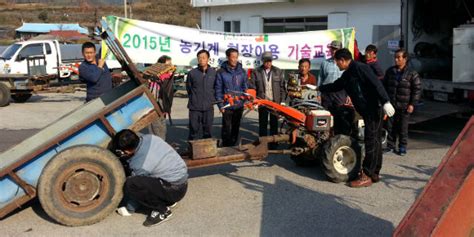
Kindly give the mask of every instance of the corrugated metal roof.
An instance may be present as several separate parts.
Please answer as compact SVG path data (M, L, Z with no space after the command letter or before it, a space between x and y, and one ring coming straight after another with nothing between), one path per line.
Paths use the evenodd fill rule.
M44 33L48 33L51 31L77 31L80 33L84 34L88 34L88 32L87 28L84 28L80 26L76 23L77 24L64 24L44 23L23 23L23 25L15 30L18 32L25 32Z

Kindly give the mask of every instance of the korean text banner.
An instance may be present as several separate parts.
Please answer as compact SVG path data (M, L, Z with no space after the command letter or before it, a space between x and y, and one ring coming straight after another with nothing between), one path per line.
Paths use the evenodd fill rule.
M183 66L197 66L196 53L203 48L210 52L210 65L216 67L226 59L225 52L229 47L236 48L239 52L239 59L245 68L253 68L262 64L260 58L263 52L268 51L272 52L275 66L285 69L298 69L298 59L309 58L312 63L312 68L318 67L324 58L328 57L327 45L333 40L340 40L344 46L353 52L355 33L354 28L349 28L319 31L287 33L254 34L246 33L231 33L201 30L177 26L130 19L113 16L107 16L106 20L109 26L121 43L131 58L136 63L155 63L160 56L167 55L171 57L173 64ZM108 54L108 59L112 59L112 55Z

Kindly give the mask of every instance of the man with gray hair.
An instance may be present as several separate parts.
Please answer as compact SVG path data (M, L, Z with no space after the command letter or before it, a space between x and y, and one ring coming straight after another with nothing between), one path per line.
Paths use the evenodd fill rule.
M285 97L284 75L281 69L272 65L273 57L272 53L267 51L261 55L262 65L253 71L251 77L250 87L256 89L257 97L270 100L277 103L284 102L286 95ZM274 135L278 133L278 118L274 115L265 107L258 108L259 116L259 136L268 136L268 121L270 121L270 135ZM275 144L271 144L269 148L275 148Z

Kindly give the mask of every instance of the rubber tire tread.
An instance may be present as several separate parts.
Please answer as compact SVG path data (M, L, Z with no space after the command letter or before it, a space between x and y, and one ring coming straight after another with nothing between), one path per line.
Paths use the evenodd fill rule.
M79 145L65 149L54 156L47 164L43 170L38 182L38 196L41 204L46 213L53 219L59 223L68 226L80 226L94 224L104 219L116 209L123 197L123 185L125 181L125 175L124 170L118 158L113 153L108 150L98 146L88 145ZM86 212L74 212L61 206L54 191L54 182L63 170L78 162L86 162L99 165L106 170L110 184L109 190L105 197L101 197L103 201L98 207Z
M10 89L5 84L0 82L0 107L3 107L9 105L11 94Z
M356 140L346 135L339 134L333 137L328 140L323 146L321 157L321 161L324 172L327 177L330 181L335 183L344 182L351 180L357 176L360 170L361 160L361 147ZM342 174L337 171L334 167L333 162L333 156L336 151L342 146L346 146L351 147L354 151L356 155L356 164L352 170L346 174Z

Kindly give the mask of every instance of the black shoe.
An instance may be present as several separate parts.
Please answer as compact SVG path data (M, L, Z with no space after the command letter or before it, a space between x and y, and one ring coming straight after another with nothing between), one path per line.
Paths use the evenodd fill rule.
M153 210L147 218L143 224L144 226L148 227L165 222L166 221L172 216L172 213L170 209L168 207L167 210L166 209L165 213L161 213L158 211Z
M395 149L390 147L385 147L387 148L383 148L383 153L386 154L392 152L396 153L395 152Z

